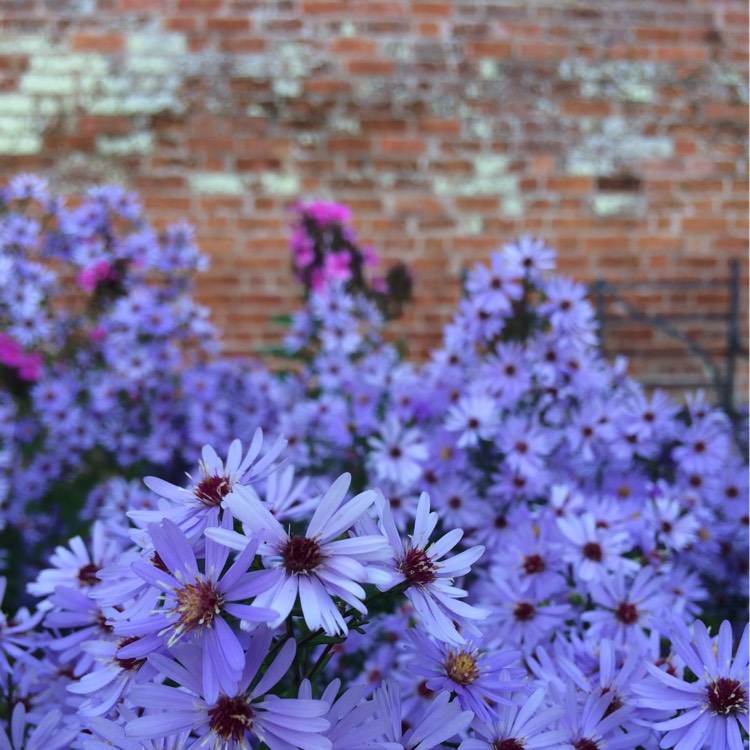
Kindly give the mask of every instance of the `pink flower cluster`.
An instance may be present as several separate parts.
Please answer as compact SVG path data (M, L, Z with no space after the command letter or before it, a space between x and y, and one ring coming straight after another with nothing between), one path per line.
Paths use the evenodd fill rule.
M90 266L83 269L79 274L77 278L77 282L86 292L91 293L96 289L97 284L101 281L109 279L116 279L117 275L113 268L106 261L100 260Z
M35 381L39 380L42 374L42 358L40 354L35 352L25 352L22 346L16 341L5 333L0 332L0 363L8 366L17 370L17 373L20 378L27 381Z
M379 259L373 248L360 246L354 230L348 225L351 220L351 211L346 205L322 201L312 201L298 204L295 208L299 221L294 228L291 244L295 274L302 284L316 292L320 292L331 282L355 282L356 286L362 283L362 267L378 265Z

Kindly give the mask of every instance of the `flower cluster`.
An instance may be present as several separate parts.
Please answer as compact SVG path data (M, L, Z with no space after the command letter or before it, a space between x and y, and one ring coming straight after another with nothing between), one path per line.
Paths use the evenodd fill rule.
M386 317L392 318L400 316L404 304L411 299L412 283L411 273L403 263L398 263L391 267L384 276L379 276L369 280L366 274L366 269L379 265L380 259L372 247L360 244L355 231L351 224L351 212L346 205L322 201L299 202L295 207L295 221L291 244L294 274L306 292L324 292L330 284L344 284L349 292L368 296L376 303Z
M626 362L607 363L598 353L595 317L582 286L554 274L555 253L541 241L522 237L467 274L465 296L438 349L424 365L409 364L383 336L384 317L367 295L336 273L310 288L305 309L295 317L287 344L301 362L282 378L236 365L234 418L221 423L242 433L237 441L208 439L187 481L158 470L142 485L117 476L99 487L87 506L92 531L59 547L27 588L38 604L4 619L0 632L0 717L9 719L0 747L66 747L84 750L199 747L286 750L524 750L529 747L568 750L738 750L748 742L747 469L726 417L698 393L679 406L659 390L649 395L626 374ZM186 398L199 405L211 379L231 375L232 366L221 361L195 375ZM321 226L346 225L349 215L322 203L309 214ZM196 421L188 449L214 428ZM110 272L94 270L86 283L111 285Z
M116 186L91 188L74 206L50 195L44 180L21 174L0 191L0 527L6 527L2 547L11 550L11 581L19 577L18 567L34 559L29 550L46 547L75 531L82 497L105 477L138 478L147 466L160 467L173 477L186 470L204 442L251 436L257 419L264 419L268 408L262 389L272 387L270 373L217 357L218 339L206 312L191 299L192 277L206 266L206 258L198 252L189 227L175 224L158 233L144 218L136 197Z

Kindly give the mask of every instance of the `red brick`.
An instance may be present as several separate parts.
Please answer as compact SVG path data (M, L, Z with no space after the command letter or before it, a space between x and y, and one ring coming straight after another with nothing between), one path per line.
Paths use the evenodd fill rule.
M381 147L384 153L411 154L422 154L426 149L426 145L422 139L411 139L390 137L381 139Z
M348 62L347 69L349 74L357 76L392 76L395 71L395 62L392 60L382 60L370 59L368 60L352 60Z
M78 52L90 52L113 53L121 52L124 48L124 40L121 34L100 34L80 33L73 36L71 43L72 49Z
M518 50L518 58L530 60L559 60L571 54L571 46L567 44L534 43L532 44L521 44Z
M333 41L331 45L331 53L338 55L372 56L376 52L377 44L374 40L354 37L342 37Z
M479 58L507 58L513 56L513 46L511 41L501 40L492 40L490 41L473 41L468 43L467 50L470 57Z
M206 27L209 32L216 32L224 34L248 33L252 27L250 19L237 17L215 17L213 18L208 18L206 22Z
M561 109L561 113L565 116L584 117L606 117L612 114L612 103L602 100L571 100L564 103Z
M453 4L449 2L414 2L411 7L411 13L416 17L428 16L444 18L448 18L452 16L454 11Z

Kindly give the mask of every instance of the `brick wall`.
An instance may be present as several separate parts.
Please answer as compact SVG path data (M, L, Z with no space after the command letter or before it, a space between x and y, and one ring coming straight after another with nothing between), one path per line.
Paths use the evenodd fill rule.
M583 280L640 281L671 279L709 281L726 277L728 258L742 257L743 291L747 288L747 5L735 0L159 0L0 0L0 179L21 169L48 175L57 189L73 192L90 181L118 181L139 190L154 222L189 218L214 265L200 285L200 297L212 306L232 351L248 353L278 337L267 316L289 308L296 294L288 272L286 209L299 195L335 199L353 206L359 232L389 259L405 259L417 272L416 305L399 327L417 353L433 346L456 301L461 269L521 232L542 236L559 250L561 269ZM702 309L706 321L721 314L727 303L725 292L688 287L672 298L656 291L655 302L677 316ZM664 347L657 336L635 330L614 341L613 348ZM719 355L723 344L712 327L689 323ZM682 371L672 354L666 367Z

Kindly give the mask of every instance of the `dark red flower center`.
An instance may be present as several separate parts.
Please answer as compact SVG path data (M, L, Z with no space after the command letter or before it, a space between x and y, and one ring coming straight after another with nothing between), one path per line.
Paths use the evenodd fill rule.
M593 561L598 562L602 560L603 555L601 547L597 542L588 542L584 545L582 550L584 557Z
M534 618L535 614L535 609L534 605L528 602L519 602L515 607L513 613L516 620L521 621L528 621Z
M231 484L227 477L214 474L211 476L204 476L194 489L194 493L200 502L207 507L213 507L220 506L223 500L231 491Z
M543 558L537 554L533 554L525 556L523 566L526 573L530 575L543 572L546 568L546 564Z
M286 570L291 573L309 573L318 568L322 561L323 557L320 546L316 538L310 538L296 535L291 537L289 541L285 543L281 553Z
M145 657L141 658L134 657L124 658L115 655L115 662L124 670L128 671L137 669L144 664L146 660ZM124 647L140 640L140 636L131 636L124 639L119 643L118 650Z
M747 695L740 682L734 679L723 677L708 685L708 701L710 709L715 713L724 715L735 714L743 711L747 711Z
M230 740L244 745L245 733L252 730L254 714L246 699L242 696L229 697L222 694L213 708L209 709L208 714L211 730L226 742Z
M599 750L599 745L594 741L590 739L586 738L582 738L577 741L573 745L576 750Z
M408 551L402 560L398 563L398 570L403 573L408 582L413 585L427 585L435 581L437 567L423 549L417 548L413 548Z
M620 602L617 607L616 612L616 616L619 621L627 625L635 624L639 619L639 614L635 605L628 602Z
M215 616L220 613L223 602L223 597L217 589L213 581L196 579L194 583L185 585L176 592L177 603L174 610L179 616L179 623L175 631L176 637L192 630L197 627L210 626Z
M513 738L508 738L503 740L497 741L492 744L492 748L495 750L525 750L525 745Z
M449 651L444 663L445 670L448 677L456 683L462 685L466 686L474 682L479 676L479 671L476 658L474 653L463 650L457 652Z
M78 574L78 578L81 584L87 586L92 586L99 582L99 580L96 575L99 569L97 565L93 563L89 563L80 568Z

